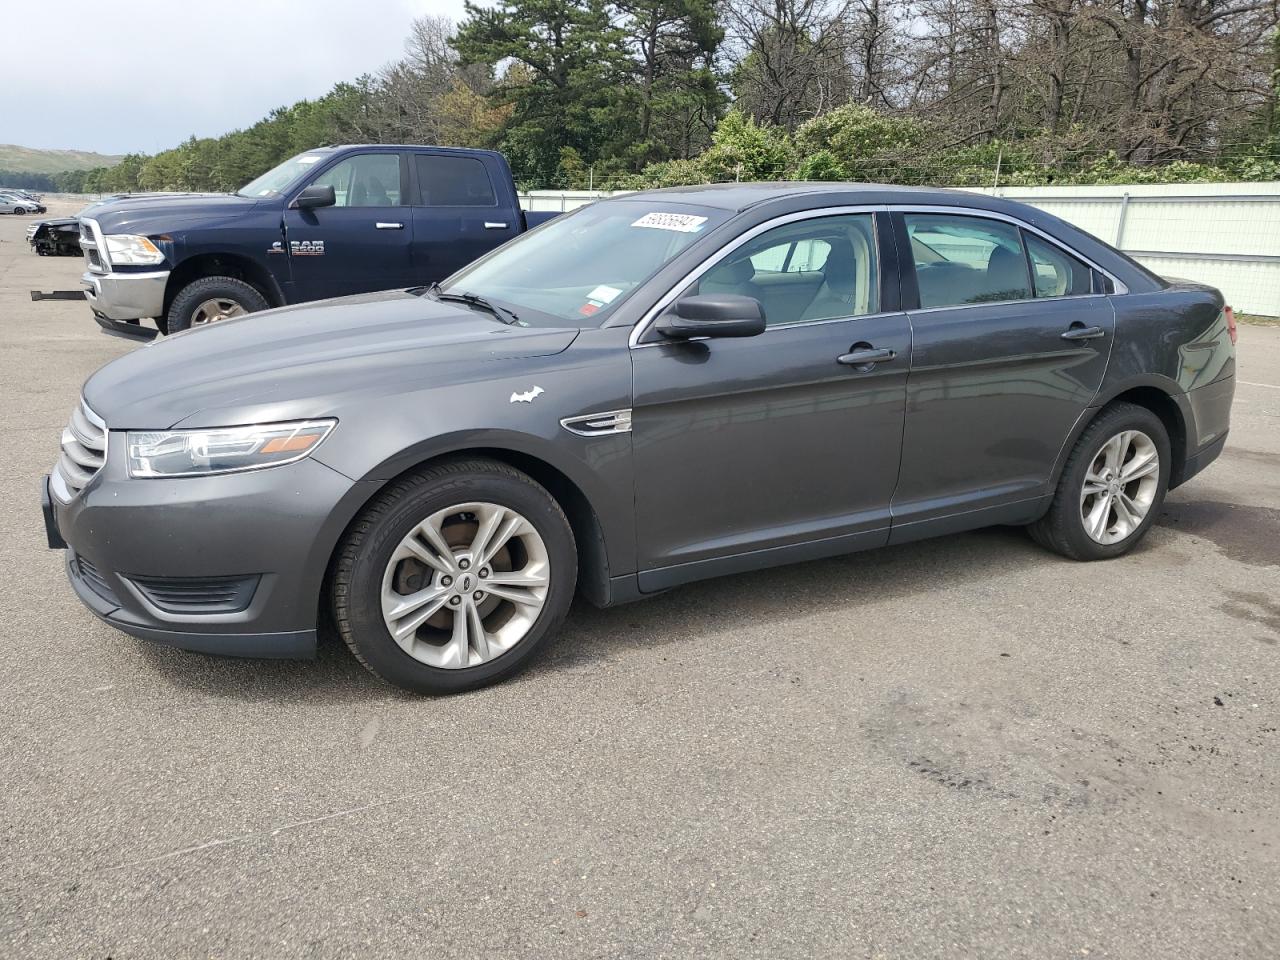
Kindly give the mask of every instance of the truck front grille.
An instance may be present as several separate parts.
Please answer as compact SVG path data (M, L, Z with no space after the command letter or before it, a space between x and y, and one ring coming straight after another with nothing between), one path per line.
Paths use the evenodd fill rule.
M100 273L108 273L109 269L99 247L99 239L100 233L93 220L86 218L79 221L80 245L88 268L91 272Z
M82 490L104 465L107 448L107 432L105 424L81 398L80 404L73 410L69 424L64 428L61 438L61 453L52 478L51 489L64 502L68 501Z

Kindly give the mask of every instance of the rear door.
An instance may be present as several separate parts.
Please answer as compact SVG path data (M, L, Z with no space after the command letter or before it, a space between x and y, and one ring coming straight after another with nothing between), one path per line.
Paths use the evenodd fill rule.
M307 184L332 185L337 199L334 206L302 210L287 206L284 213L285 237L282 246L289 257L296 300L300 301L412 286L415 280L412 259L413 224L406 198L407 172L403 156L392 151L349 154L320 170Z
M913 331L901 473L893 504L895 541L915 536L911 523L1027 500L1046 494L1054 463L1071 429L1097 393L1105 372L1114 332L1114 313L1109 299L1100 292L1096 272L1060 245L1010 220L991 215L909 210L894 213L898 247L909 251L903 258L904 294Z
M448 152L416 151L411 155L415 202L412 208L414 231L413 261L415 273L420 283L440 281L495 247L518 235L520 228L519 211L500 204L499 197L505 196L510 188L493 182L491 169L480 157Z

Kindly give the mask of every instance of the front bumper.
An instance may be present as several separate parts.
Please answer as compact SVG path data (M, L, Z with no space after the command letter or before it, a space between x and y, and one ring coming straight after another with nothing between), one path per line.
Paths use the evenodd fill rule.
M81 285L95 316L112 321L134 321L144 318L155 318L163 315L165 291L170 272L166 270L131 273L113 272L102 274L87 270L82 274Z
M67 575L78 597L91 611L112 626L135 637L201 652L238 656L301 658L314 656L318 610L328 551L334 536L330 526L336 507L352 492L353 482L311 458L278 468L212 477L142 480L127 478L123 465L123 434L111 433L105 467L68 503L50 497L45 518L50 547L67 544ZM181 587L203 579L247 578L255 584L244 607L227 612L175 610L158 603L146 584L158 580Z

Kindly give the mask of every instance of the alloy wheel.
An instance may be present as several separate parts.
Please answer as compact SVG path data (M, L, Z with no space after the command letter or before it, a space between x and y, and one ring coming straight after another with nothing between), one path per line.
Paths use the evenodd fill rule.
M243 306L234 300L227 298L213 298L204 301L193 311L191 319L191 326L205 325L222 320L247 314Z
M390 635L405 653L422 663L438 668L459 669L481 665L511 650L529 633L545 604L552 577L547 547L533 525L516 511L492 502L464 503L435 512L413 528L394 550L384 572L381 593L383 620Z
M1159 487L1160 464L1157 446L1147 434L1136 430L1125 430L1110 438L1095 455L1086 473L1080 496L1080 509L1083 526L1089 537L1100 544L1114 544L1132 535L1142 523L1151 509Z

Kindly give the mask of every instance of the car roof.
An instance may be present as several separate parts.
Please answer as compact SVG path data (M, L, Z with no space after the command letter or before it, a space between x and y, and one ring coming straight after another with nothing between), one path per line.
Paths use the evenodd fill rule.
M356 149L378 152L413 151L428 150L433 152L456 153L468 156L482 154L502 157L501 153L491 149L435 145L436 144L407 144L379 143L377 144L332 144L303 151L303 153L313 153L325 151L351 150Z
M1164 283L1153 273L1099 239L1049 213L1023 203L968 190L852 182L781 182L732 183L665 188L620 194L601 202L614 203L641 200L712 207L738 215L753 210L752 218L767 219L773 215L768 208L778 207L777 214L846 206L904 205L945 208L950 207L1001 214L1039 229L1117 276L1132 291L1160 290Z
M821 181L783 181L779 182L741 182L664 188L619 195L616 199L638 199L650 198L700 205L738 212L763 204L787 200L812 198L813 206L870 204L875 203L906 203L949 206L960 204L995 210L1015 208L1011 202L964 190L886 184Z

